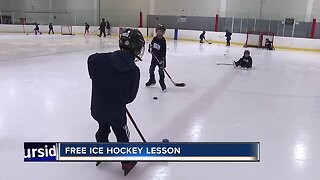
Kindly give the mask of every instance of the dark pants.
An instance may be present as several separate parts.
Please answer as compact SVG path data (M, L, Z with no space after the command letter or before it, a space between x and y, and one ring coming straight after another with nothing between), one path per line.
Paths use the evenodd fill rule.
M48 33L49 35L52 31L53 35L54 33L53 29L49 29L49 33Z
M109 128L112 128L112 130L114 133L117 139L117 142L129 142L130 134L129 130L126 124L124 127L112 127L108 125L101 123L97 122L99 123L99 128L95 135L97 142L109 142L109 139L108 139L110 132L111 134L111 129ZM123 161L120 163L124 164L128 163L127 161Z
M267 50L273 50L273 46L272 48L271 44L267 44L266 47Z
M40 29L34 29L35 33L36 36L37 34L38 33L43 34L38 30Z
M227 46L230 46L230 40L227 39Z
M106 37L106 33L105 30L100 30L100 34L99 37L103 36L102 35L103 33L105 38Z
M160 78L159 82L160 84L164 84L164 80L165 76L163 68L160 68L159 63L156 61L158 60L152 59L151 64L149 69L150 79L150 80L154 80L155 82L155 76L154 72L157 65L159 68L159 70L158 70Z
M88 33L89 35L89 29L85 29L85 34Z
M129 142L129 139L130 133L126 124L124 127L112 127L111 126L100 123L99 124L99 128L95 135L97 142L109 142L109 139L108 139L110 132L111 134L111 129L110 129L111 127L113 131L117 139L117 142Z
M243 68L251 68L249 64L250 63L245 62L244 60L240 59L239 61L235 62L235 65L238 67L239 66Z

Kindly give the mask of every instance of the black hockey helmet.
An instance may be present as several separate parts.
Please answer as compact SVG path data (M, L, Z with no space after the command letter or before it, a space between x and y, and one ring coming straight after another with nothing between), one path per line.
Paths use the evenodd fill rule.
M145 40L142 34L139 30L135 29L129 29L131 28L127 29L121 34L119 41L119 46L121 50L125 50L129 51L137 58L141 61L143 60L141 59L144 53Z
M166 31L166 27L164 25L160 24L158 24L156 28L156 31L160 30L164 32Z
M244 52L244 56L245 54L250 55L250 51L249 50L245 50Z

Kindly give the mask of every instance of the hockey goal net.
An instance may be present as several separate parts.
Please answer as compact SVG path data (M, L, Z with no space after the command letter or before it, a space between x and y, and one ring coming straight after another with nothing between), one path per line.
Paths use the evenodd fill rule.
M272 32L267 32L253 31L249 31L248 33L247 31L247 36L246 41L244 47L253 47L264 48L265 46L266 39L268 39L273 42L274 42L274 33Z
M73 35L72 26L64 25L65 26L61 26L61 35Z

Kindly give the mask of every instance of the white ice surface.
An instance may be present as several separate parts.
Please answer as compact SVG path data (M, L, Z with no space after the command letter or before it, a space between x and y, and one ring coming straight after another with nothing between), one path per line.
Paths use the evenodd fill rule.
M254 68L250 70L235 69L231 66L217 66L216 63L229 63L240 58L245 48L238 46L232 46L200 44L196 42L181 42L168 41L167 60L167 69L175 81L188 84L185 88L175 88L167 77L166 82L169 90L164 94L158 85L151 88L143 87L147 79L151 56L146 51L143 62L137 63L141 70L140 88L136 100L128 107L144 135L148 141L160 141L165 137L172 141L211 142L221 142L256 141L261 142L261 163L139 163L128 177L124 177L119 163L103 163L98 169L94 163L24 163L23 143L27 141L55 141L82 142L95 141L94 135L97 129L97 123L91 118L89 109L90 103L91 84L87 70L87 57L96 52L110 52L118 49L117 37L99 38L95 36L86 37L79 35L75 36L47 35L40 36L13 34L0 34L0 180L43 180L65 180L69 179L82 180L114 180L118 179L143 180L211 179L230 180L318 180L320 176L319 166L320 158L320 53L281 50L271 51L250 49L254 64ZM130 122L131 141L141 141ZM113 142L116 138L111 134L110 138ZM159 100L152 100L155 95Z

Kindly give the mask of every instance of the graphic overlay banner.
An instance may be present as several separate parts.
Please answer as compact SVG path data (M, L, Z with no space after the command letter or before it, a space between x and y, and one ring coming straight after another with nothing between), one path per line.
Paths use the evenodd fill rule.
M179 162L259 162L260 158L260 143L58 143L54 145L56 148L56 161L82 162L85 161L151 161L158 162L156 161ZM25 162L27 158L33 157L33 161L42 161L40 156L38 159L34 159L35 157L28 155L31 153L25 155ZM45 143L40 148L49 150L44 152L50 152L48 147L42 148L49 143ZM38 148L37 153L39 150L39 146Z

